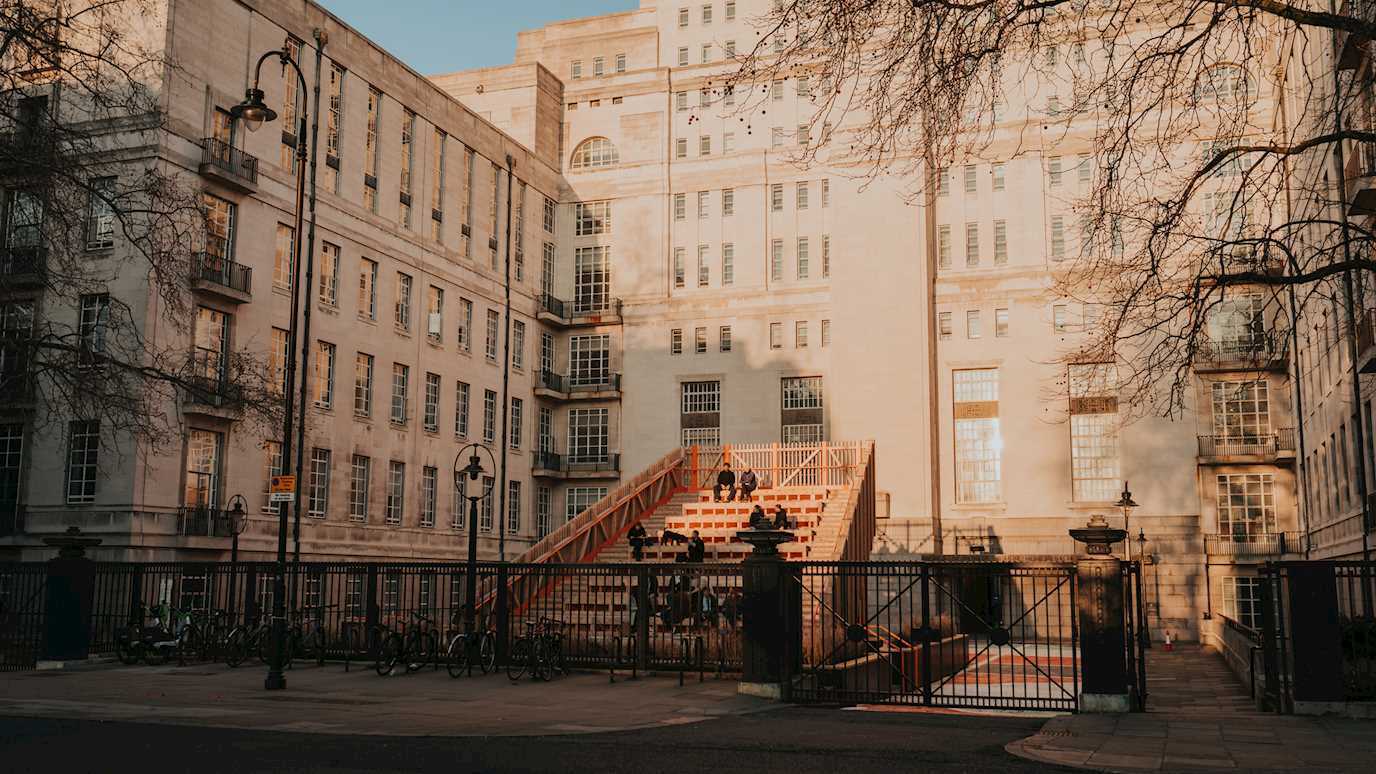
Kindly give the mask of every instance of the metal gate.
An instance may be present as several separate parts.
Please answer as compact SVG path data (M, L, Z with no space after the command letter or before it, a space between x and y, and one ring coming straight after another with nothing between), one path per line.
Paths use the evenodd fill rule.
M852 562L802 564L797 578L802 587L803 622L797 677L790 684L792 700L805 702L886 703L950 707L1073 711L1078 708L1079 684L1076 571L1073 563Z

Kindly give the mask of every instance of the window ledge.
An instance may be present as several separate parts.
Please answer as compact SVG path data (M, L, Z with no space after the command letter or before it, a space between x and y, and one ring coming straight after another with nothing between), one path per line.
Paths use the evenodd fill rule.
M951 506L953 510L964 512L997 510L1000 511L1006 511L1008 507L1007 503L1003 501L998 502L978 503L959 503Z

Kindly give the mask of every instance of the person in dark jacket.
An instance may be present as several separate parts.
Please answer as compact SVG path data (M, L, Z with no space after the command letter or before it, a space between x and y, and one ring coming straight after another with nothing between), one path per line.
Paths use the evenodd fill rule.
M750 513L749 522L749 526L754 529L763 529L768 527L768 519L762 507L757 503Z
M774 529L783 530L789 529L789 524L786 509L780 504L776 504L774 515L773 525Z
M687 561L697 563L705 562L705 543L700 536L698 531L694 530L687 548Z
M718 502L727 501L734 501L736 493L736 478L735 474L731 469L730 463L725 463L722 470L718 473L716 484L714 488L714 500ZM722 496L725 491L725 497Z
M643 557L643 547L648 533L642 523L638 522L627 532L628 540L632 550L634 561L641 561Z
M758 487L758 479L752 468L748 467L741 475L739 481L740 501L751 501L753 497L753 493Z

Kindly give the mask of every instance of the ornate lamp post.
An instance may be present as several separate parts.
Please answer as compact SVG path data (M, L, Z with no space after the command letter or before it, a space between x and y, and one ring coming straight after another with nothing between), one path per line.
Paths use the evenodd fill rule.
M464 629L466 634L472 634L476 631L477 569L478 502L490 497L493 484L485 485L479 484L472 494L469 489L473 482L479 482L482 474L496 468L495 458L487 447L474 443L464 447L457 455L454 464L455 481L461 495L469 504L468 531L467 581L465 604ZM491 468L483 468L480 452L486 454ZM467 452L467 465L460 466Z
M239 537L247 525L246 500L241 494L236 494L230 500L227 512L228 526L232 537L231 550L231 571L228 606L231 622L236 619L237 566L238 558Z
M310 240L310 248L313 253L315 194L315 147L318 140L319 88L318 81L325 40L323 32L316 30L317 85L314 94L311 152L308 160L306 141L306 112L303 106L299 107L296 146L296 202L293 256L294 261L287 349L284 366L284 411L281 447L281 469L285 471L291 458L296 404L291 395L296 373L297 321L301 314L302 272L303 267L301 233L304 216L307 167L310 160L310 208L312 212ZM286 548L288 524L288 502L279 504L277 566L274 580L271 657L264 688L271 690L286 688L283 663L286 635ZM299 66L285 47L264 53L256 62L253 86L247 90L244 101L230 110L233 117L244 122L246 128L254 132L264 123L274 121L278 114L264 103L264 93L259 86L262 64L275 56L284 68L289 64L297 77L300 94L305 95L306 82ZM308 355L309 329L309 304L300 345L302 354L301 367L304 372ZM299 521L301 502L300 472L302 459L298 448L294 507ZM306 379L302 379L300 435L304 436L304 420ZM308 271L305 279L308 284L311 276Z
M1132 495L1128 487L1128 483L1125 479L1124 487L1119 499L1114 505L1122 509L1124 522L1124 531L1125 535L1130 535L1130 519L1131 509L1138 507L1138 503L1133 500ZM1130 561L1132 560L1131 541L1125 539L1125 558Z

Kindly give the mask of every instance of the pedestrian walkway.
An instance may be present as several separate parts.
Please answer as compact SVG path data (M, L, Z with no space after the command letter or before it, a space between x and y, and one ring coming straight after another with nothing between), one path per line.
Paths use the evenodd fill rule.
M1279 715L1257 710L1252 699L1218 654L1195 647L1180 647L1168 654L1158 646L1149 652L1147 668L1148 712L1119 715L1085 714L1052 718L1035 736L1008 744L1008 752L1037 761L1111 772L1206 770L1278 771L1304 769L1308 771L1371 771L1376 748L1376 723L1342 718L1320 718Z
M270 692L262 689L265 667L228 668L209 664L184 667L106 666L54 671L0 673L0 716L127 721L314 733L401 736L520 736L597 733L681 725L717 717L746 714L779 707L774 702L738 695L736 680L709 678L700 684L693 675L681 688L676 677L658 676L632 680L625 674L610 685L607 673L580 673L545 682L512 683L503 675L450 678L444 669L383 678L365 668L346 672L338 665L300 667L287 672L288 689Z

